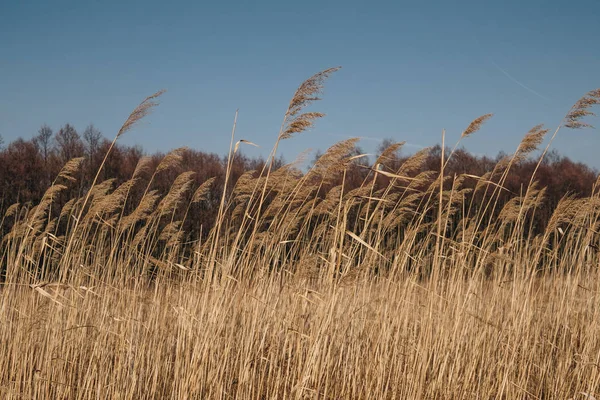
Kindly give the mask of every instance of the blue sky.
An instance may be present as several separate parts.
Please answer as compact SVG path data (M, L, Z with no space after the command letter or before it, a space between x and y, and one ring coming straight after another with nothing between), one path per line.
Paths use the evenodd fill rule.
M281 151L289 162L306 148L325 149L336 141L355 136L365 137L360 146L371 153L383 137L410 143L407 152L440 142L441 129L447 129L447 142L453 144L472 119L489 112L496 114L478 133L463 144L473 153L495 155L499 151L513 152L525 132L540 122L553 129L579 96L600 86L599 22L600 1L471 2L273 1L34 1L3 1L0 6L0 133L7 142L19 136L30 139L44 122L56 130L68 121L81 132L91 122L111 139L129 113L144 97L160 89L168 89L156 111L136 129L123 136L123 143L141 145L147 152L164 151L184 145L221 154L227 152L235 109L240 108L237 136L261 145L261 149L245 148L248 155L269 154L291 95L300 83L317 71L340 64L343 68L327 82L323 100L312 108L328 115L312 130L282 144ZM555 144L562 154L600 168L600 130L563 130Z

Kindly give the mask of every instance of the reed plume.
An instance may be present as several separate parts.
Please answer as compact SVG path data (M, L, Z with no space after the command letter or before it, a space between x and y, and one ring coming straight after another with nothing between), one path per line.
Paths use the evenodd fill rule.
M576 102L565 118L565 127L573 129L579 129L591 127L593 126L582 121L582 119L588 116L595 116L596 114L589 109L593 106L600 104L600 88L589 92Z
M486 114L479 117L472 121L469 125L463 132L461 135L461 139L464 138L471 136L474 133L478 131L485 122L493 116L493 114Z
M165 90L161 90L145 98L132 112L121 127L117 134L116 138L118 138L130 130L142 119L151 113L152 109L158 105L156 99L166 92Z
M335 67L321 71L305 81L299 86L291 100L286 113L284 125L279 135L279 139L283 140L291 138L295 134L310 128L314 125L315 120L324 116L324 114L317 112L311 112L301 113L302 110L314 102L320 100L319 96L323 89L325 80L332 74L342 67Z

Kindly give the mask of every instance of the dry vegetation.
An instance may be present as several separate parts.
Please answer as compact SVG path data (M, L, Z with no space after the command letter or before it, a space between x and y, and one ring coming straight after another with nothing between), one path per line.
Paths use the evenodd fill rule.
M291 101L271 155L262 170L245 173L230 191L225 183L216 220L208 234L186 232L184 226L191 204L206 202L212 179L195 188L192 173L180 173L165 194L153 188L152 181L181 162L181 149L168 154L153 172L144 157L129 180L113 189L113 181L100 181L103 162L90 188L68 201L57 201L76 180L83 160L74 158L63 169L37 206L11 205L0 222L5 232L0 249L3 282L0 291L0 397L70 399L240 398L365 398L591 398L600 386L600 281L597 270L599 263L600 188L595 186L588 198L563 197L542 231L533 224L546 190L536 183L535 171L527 188L500 203L511 169L541 145L547 131L539 125L529 131L517 149L485 176L444 174L445 167L455 151L442 152L439 172L419 172L428 154L422 150L396 168L392 162L402 143L392 144L370 168L370 174L358 188L347 190L343 179L362 155L351 154L356 139L345 140L331 147L305 175L292 164L273 169L278 143L306 130L323 114L304 111L316 99L326 78L336 70L330 68L301 84ZM585 128L583 119L600 100L600 91L593 91L577 102L551 137L549 146L561 128ZM126 121L113 143L155 106L159 93L146 99ZM490 114L475 119L460 136L459 142L476 133ZM125 206L141 182L147 182L140 201L127 214ZM232 139L228 174L239 149L248 142Z

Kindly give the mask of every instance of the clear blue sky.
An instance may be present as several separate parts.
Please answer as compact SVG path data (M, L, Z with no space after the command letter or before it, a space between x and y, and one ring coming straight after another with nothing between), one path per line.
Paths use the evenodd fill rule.
M496 114L465 146L474 153L494 155L500 150L512 152L525 132L540 122L554 128L573 103L587 91L600 87L600 1L579 1L415 2L319 1L31 1L3 1L0 6L0 133L7 142L17 137L31 138L44 122L56 130L68 121L81 131L92 122L110 139L130 112L145 96L163 88L168 90L152 116L122 139L125 144L140 144L147 152L185 146L226 154L234 112L240 108L237 136L261 145L261 149L245 148L247 155L268 154L292 93L303 80L323 68L340 65L344 67L327 82L324 100L313 108L328 114L313 130L285 143L281 150L288 161L307 148L321 149L350 136L364 136L363 149L372 152L383 137L411 143L406 151L437 143L442 129L447 129L447 141L452 144L471 120L489 111ZM600 168L600 130L562 131L556 144L560 152ZM592 122L600 127L600 118Z

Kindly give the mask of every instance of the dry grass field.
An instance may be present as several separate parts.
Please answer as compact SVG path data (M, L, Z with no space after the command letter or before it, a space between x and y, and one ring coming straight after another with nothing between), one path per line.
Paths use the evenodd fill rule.
M216 223L207 234L193 236L183 229L189 203L205 201L210 181L192 188L191 173L179 173L167 194L152 189L152 178L181 162L177 150L167 155L155 171L148 171L143 158L131 179L116 187L97 178L90 188L67 200L63 195L76 182L82 159L69 162L37 205L15 204L1 218L0 227L6 230L0 249L3 282L0 288L0 398L5 399L439 399L592 399L600 394L600 279L599 275L600 188L595 187L588 198L564 197L541 231L531 222L545 193L532 176L530 185L504 203L499 200L512 167L539 147L548 132L540 125L529 130L516 150L485 176L443 174L452 152L442 153L440 172L420 172L427 150L418 152L395 170L387 162L403 144L392 144L371 166L371 177L355 190L344 190L345 173L359 156L348 154L356 140L350 139L332 146L307 173L300 173L295 164L271 168L279 143L307 130L322 114L306 110L320 92L330 68L305 81L293 95L270 159L263 170L247 173L222 195ZM560 127L550 133L549 146L563 128L585 128L583 119L600 100L600 90L589 92L569 110ZM124 124L113 144L152 109L160 92L143 101ZM143 173L150 176L141 199L127 214L124 207ZM460 136L457 145L478 131L490 114L475 119ZM233 138L228 166L245 142ZM330 187L336 178L343 184Z

